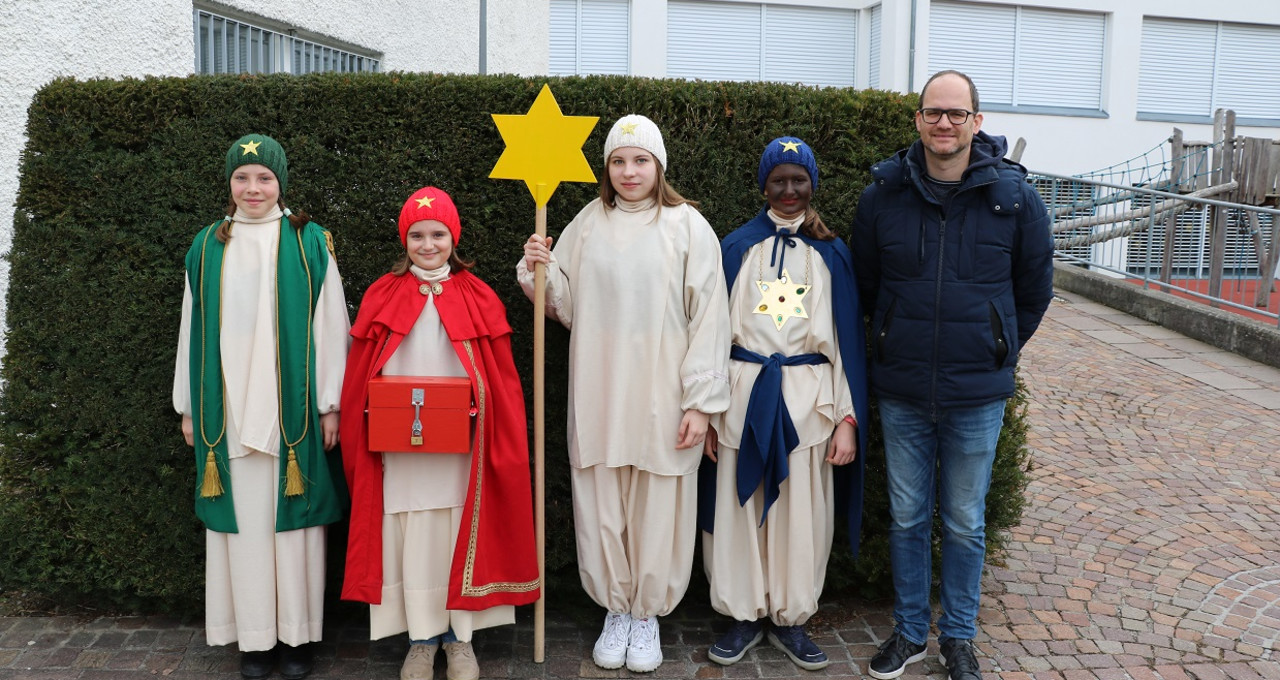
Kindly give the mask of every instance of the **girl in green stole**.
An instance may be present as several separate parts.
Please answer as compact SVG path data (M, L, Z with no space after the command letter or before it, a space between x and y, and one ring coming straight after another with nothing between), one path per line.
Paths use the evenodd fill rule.
M310 643L321 639L325 574L325 525L340 519L341 508L325 454L338 442L339 404L350 324L329 233L302 214L291 213L282 200L289 179L283 148L269 136L250 134L230 145L224 168L231 195L225 218L200 230L186 256L186 282L174 384L174 406L181 415L183 435L196 452L195 508L206 529L206 635L209 645L239 644L243 677L262 678L277 670L288 680L304 678L312 669Z

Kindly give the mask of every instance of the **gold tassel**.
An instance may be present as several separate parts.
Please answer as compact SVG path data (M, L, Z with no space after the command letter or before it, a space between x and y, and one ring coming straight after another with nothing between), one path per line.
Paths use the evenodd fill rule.
M216 460L216 455L212 448L208 451L203 479L201 487L201 497L206 498L212 498L220 496L224 493L224 489L220 479L220 475Z
M297 461L295 450L291 447L288 452L288 458L286 474L286 485L285 496L299 496L303 494L303 482L300 467Z

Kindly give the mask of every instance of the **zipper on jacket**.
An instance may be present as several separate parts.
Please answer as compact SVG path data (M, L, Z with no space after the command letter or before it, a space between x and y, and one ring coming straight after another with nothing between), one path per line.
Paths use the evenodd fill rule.
M1008 345L1003 335L1003 325L997 310L993 302L989 302L989 315L991 330L995 342L996 354L996 367L1000 368L1004 363L1009 351Z
M931 417L936 421L938 413L937 386L940 360L939 356L942 294L943 277L945 264L946 218L943 208L939 205L939 245L937 253L938 261L935 282L935 304L933 349L930 394L930 405Z

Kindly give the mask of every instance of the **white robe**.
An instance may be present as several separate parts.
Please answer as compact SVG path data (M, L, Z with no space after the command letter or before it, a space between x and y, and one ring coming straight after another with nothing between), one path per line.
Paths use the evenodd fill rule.
M280 442L275 323L275 288L280 212L276 211L261 220L247 220L237 213L223 261L221 345L225 400L226 436L238 534L206 531L206 637L210 646L238 642L241 651L258 651L273 648L277 640L293 646L321 639L325 569L325 527L315 527L283 532L274 532ZM338 411L350 328L342 285L335 258L330 256L312 325L316 362L315 407L323 414ZM191 415L189 352L193 299L189 281L185 287L174 380L173 406L180 415ZM199 421L194 424L196 445L202 445ZM212 442L218 434L209 430L206 434Z

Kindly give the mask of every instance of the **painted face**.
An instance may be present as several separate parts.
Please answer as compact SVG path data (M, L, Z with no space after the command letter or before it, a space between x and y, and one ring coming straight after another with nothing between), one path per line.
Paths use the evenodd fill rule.
M613 151L609 158L608 165L609 178L614 189L621 198L630 201L641 201L653 195L656 187L657 177L657 162L651 153L637 147L622 147Z
M927 123L918 111L915 116L915 125L926 151L937 159L944 160L967 154L974 135L980 130L983 115L975 113L959 125L952 123L948 115L942 115L937 123ZM929 84L921 101L921 109L965 110L972 111L973 103L968 84L960 76L949 74L940 77Z
M273 172L265 166L258 164L249 164L238 167L233 171L230 181L231 193L237 208L250 218L263 218L276 207L280 196L279 184Z
M453 249L452 235L442 222L435 220L421 220L411 225L406 236L406 249L412 263L422 269L431 270L444 266L448 261Z
M766 178L764 190L765 196L772 210L780 216L794 217L804 213L810 205L812 194L812 186L808 172L800 165L785 163L774 167Z

